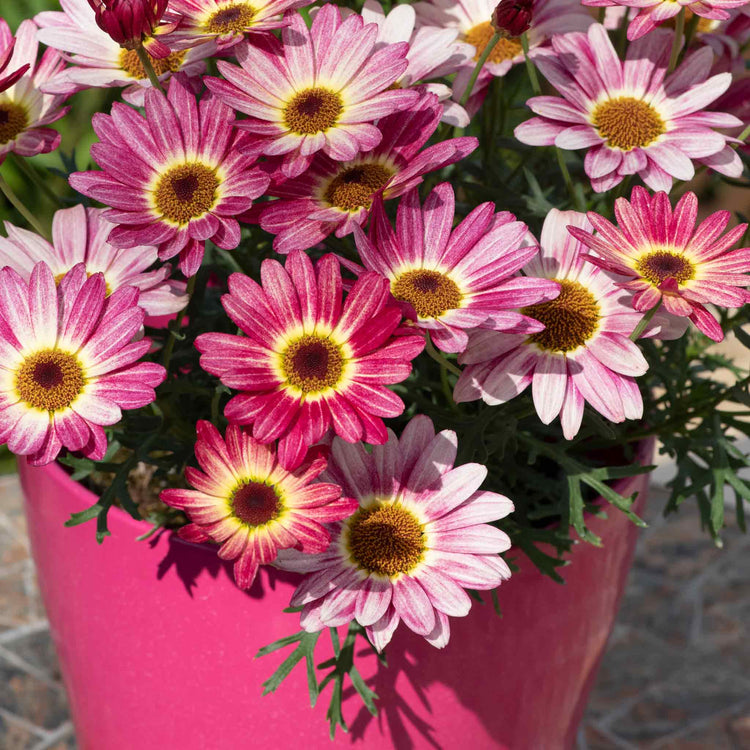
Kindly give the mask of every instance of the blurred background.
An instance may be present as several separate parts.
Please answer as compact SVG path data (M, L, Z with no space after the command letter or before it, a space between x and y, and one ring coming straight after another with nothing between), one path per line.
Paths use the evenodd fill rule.
M750 650L747 625L750 618L750 539L733 526L734 512L729 512L723 550L716 547L701 527L696 503L685 503L679 515L664 519L661 513L667 493L662 489L672 474L668 458L656 457L660 466L654 477L647 516L649 528L642 531L633 568L617 622L578 738L578 750L652 748L727 750L750 750ZM0 747L4 750L61 750L77 746L28 547L21 494L15 474L15 461L4 448L0 448ZM96 111L107 111L118 90L92 89L71 97L72 113L53 125L62 133L61 149L30 159L32 169L44 166L58 171L46 180L55 198L36 188L12 156L1 165L2 175L46 227L56 209L81 201L66 184L65 173L90 167L89 146L96 140L90 121ZM44 10L60 8L56 0L5 0L0 11L14 32L21 20ZM724 185L705 205L706 212L720 208L748 212L747 191ZM747 350L731 339L718 346L743 369L750 367ZM24 226L23 220L0 195L0 218Z

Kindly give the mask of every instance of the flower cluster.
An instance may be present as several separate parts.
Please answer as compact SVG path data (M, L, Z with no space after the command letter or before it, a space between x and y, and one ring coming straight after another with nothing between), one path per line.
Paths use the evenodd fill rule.
M501 554L516 542L527 552L544 537L546 521L569 519L585 539L583 483L615 497L601 457L616 452L627 465L638 419L674 427L679 420L663 415L685 396L664 384L672 345L699 352L747 319L750 255L745 224L730 225L731 212L698 205L702 183L744 185L748 82L742 52L750 33L750 16L737 0L583 0L602 9L599 22L576 0L423 0L412 4L365 1L362 11L306 0L60 0L61 8L22 22L14 35L0 18L0 162L32 181L47 164L23 159L57 150L63 136L49 126L68 113L67 98L83 89L110 88L108 111L92 113L92 165L65 155L61 169L72 190L54 216L26 208L3 177L0 186L32 231L8 220L0 243L0 442L35 466L61 459L92 470L105 455L120 490L137 463L154 465L161 517L178 524L181 539L214 546L242 588L250 588L266 564L305 574L290 601L308 633L351 623L381 652L401 622L438 648L448 644L451 618L469 615L472 591L495 590L511 573ZM684 430L722 403L719 397L685 411ZM524 461L547 473L524 486L515 475ZM105 518L116 493L108 492L88 517ZM594 445L591 474L572 454ZM511 476L496 465L518 452ZM686 365L679 377L694 378L697 368ZM515 508L520 507L520 521L503 521Z

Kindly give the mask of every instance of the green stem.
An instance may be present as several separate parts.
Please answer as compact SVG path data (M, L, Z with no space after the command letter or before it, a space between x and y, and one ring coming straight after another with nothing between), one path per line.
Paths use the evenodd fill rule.
M685 7L683 6L678 15L676 21L674 35L667 74L671 73L676 67L682 42L685 23Z
M630 336L630 340L636 342L651 321L661 304L661 299L658 304L646 312Z
M742 143L750 136L750 123L740 134L738 137L738 141ZM741 144L737 143L732 145L738 146Z
M173 352L176 340L188 307L192 298L195 289L197 274L188 279L186 291L189 298L188 302L185 306L178 314L175 320L170 322L168 330L169 336L164 348L163 361L163 365L168 373L169 369L169 365Z
M58 196L41 177L38 171L28 162L26 158L20 157L13 152L13 160L15 164L35 186L39 188L51 202L55 203L59 208L65 205Z
M622 17L617 33L616 50L620 59L624 59L625 54L628 42L627 35L627 30L629 25L628 12L625 12Z
M137 55L152 85L157 89L163 93L165 93L165 91L157 76L147 52L141 45L136 50Z
M443 367L459 377L462 373L461 369L456 366L445 358L442 354L437 351L431 341L429 335L425 335L425 349L426 353Z
M597 16L597 21L598 23L603 25L605 21L606 13L606 7L603 6L599 8Z
M577 210L582 213L585 212L585 206L581 205L579 197L575 189L570 175L564 160L561 149L555 146L555 151L559 167L563 177L566 187Z
M531 83L533 93L537 96L541 94L541 88L533 61L529 58L529 45L527 35L525 31L520 37L524 58L526 68L529 79Z
M27 222L36 232L49 241L51 237L49 233L36 218L26 207L2 176L0 174L0 189L9 201L24 218Z
M496 32L485 47L478 60L473 71L466 88L459 102L460 106L465 106L472 92L474 86L481 70L487 60L495 47L502 37L502 33Z

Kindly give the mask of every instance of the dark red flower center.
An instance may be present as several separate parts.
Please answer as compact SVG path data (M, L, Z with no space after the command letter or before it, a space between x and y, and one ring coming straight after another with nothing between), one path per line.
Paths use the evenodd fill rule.
M12 101L4 101L0 103L0 144L6 143L12 140L25 130L29 123L28 113L24 107Z
M641 276L657 287L669 278L674 278L678 284L684 284L695 276L695 270L693 265L684 255L674 252L663 250L658 250L650 253L638 260L636 264L636 269Z
M434 270L419 269L405 272L399 275L392 285L392 294L397 299L411 304L420 318L438 318L450 309L456 309L461 306L462 296L458 287L454 281L446 275Z
M377 503L367 508L360 508L346 523L345 534L348 550L354 562L367 572L390 577L411 572L420 561L426 548L422 524L412 513L399 505Z
M232 510L235 516L244 523L253 527L265 525L277 517L282 509L280 499L274 487L263 483L250 481L239 486L234 492L231 499Z
M528 340L546 350L561 353L572 351L580 347L595 333L600 316L599 307L592 293L578 282L564 279L557 280L561 287L560 295L553 300L524 308L520 311L546 325L545 330L531 335Z
M306 393L313 393L323 391L335 387L341 379L345 361L340 348L328 339L313 335L305 335L287 347L282 356L283 369L289 384Z
M291 132L302 135L324 132L336 124L343 110L343 102L339 94L331 90L321 87L313 87L302 91L296 94L283 110L284 123Z
M48 411L54 411L68 408L81 393L86 382L81 365L75 355L52 349L39 352L26 358L16 374L15 387L22 401L35 408Z
M332 206L345 211L352 211L370 207L374 195L388 183L394 174L394 170L378 163L364 163L346 168L333 178L324 191L324 200Z

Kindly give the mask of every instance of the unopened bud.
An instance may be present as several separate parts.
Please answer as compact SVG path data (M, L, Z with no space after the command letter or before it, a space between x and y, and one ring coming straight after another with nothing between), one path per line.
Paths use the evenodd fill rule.
M491 19L492 26L498 33L502 33L510 37L517 37L529 29L532 20L533 0L501 0L493 12Z
M97 25L125 49L136 49L145 45L153 56L163 57L169 54L169 49L161 43L157 43L158 47L163 47L162 54L155 54L148 42L152 42L156 33L164 33L160 26L161 18L167 8L168 0L87 0L95 13Z

